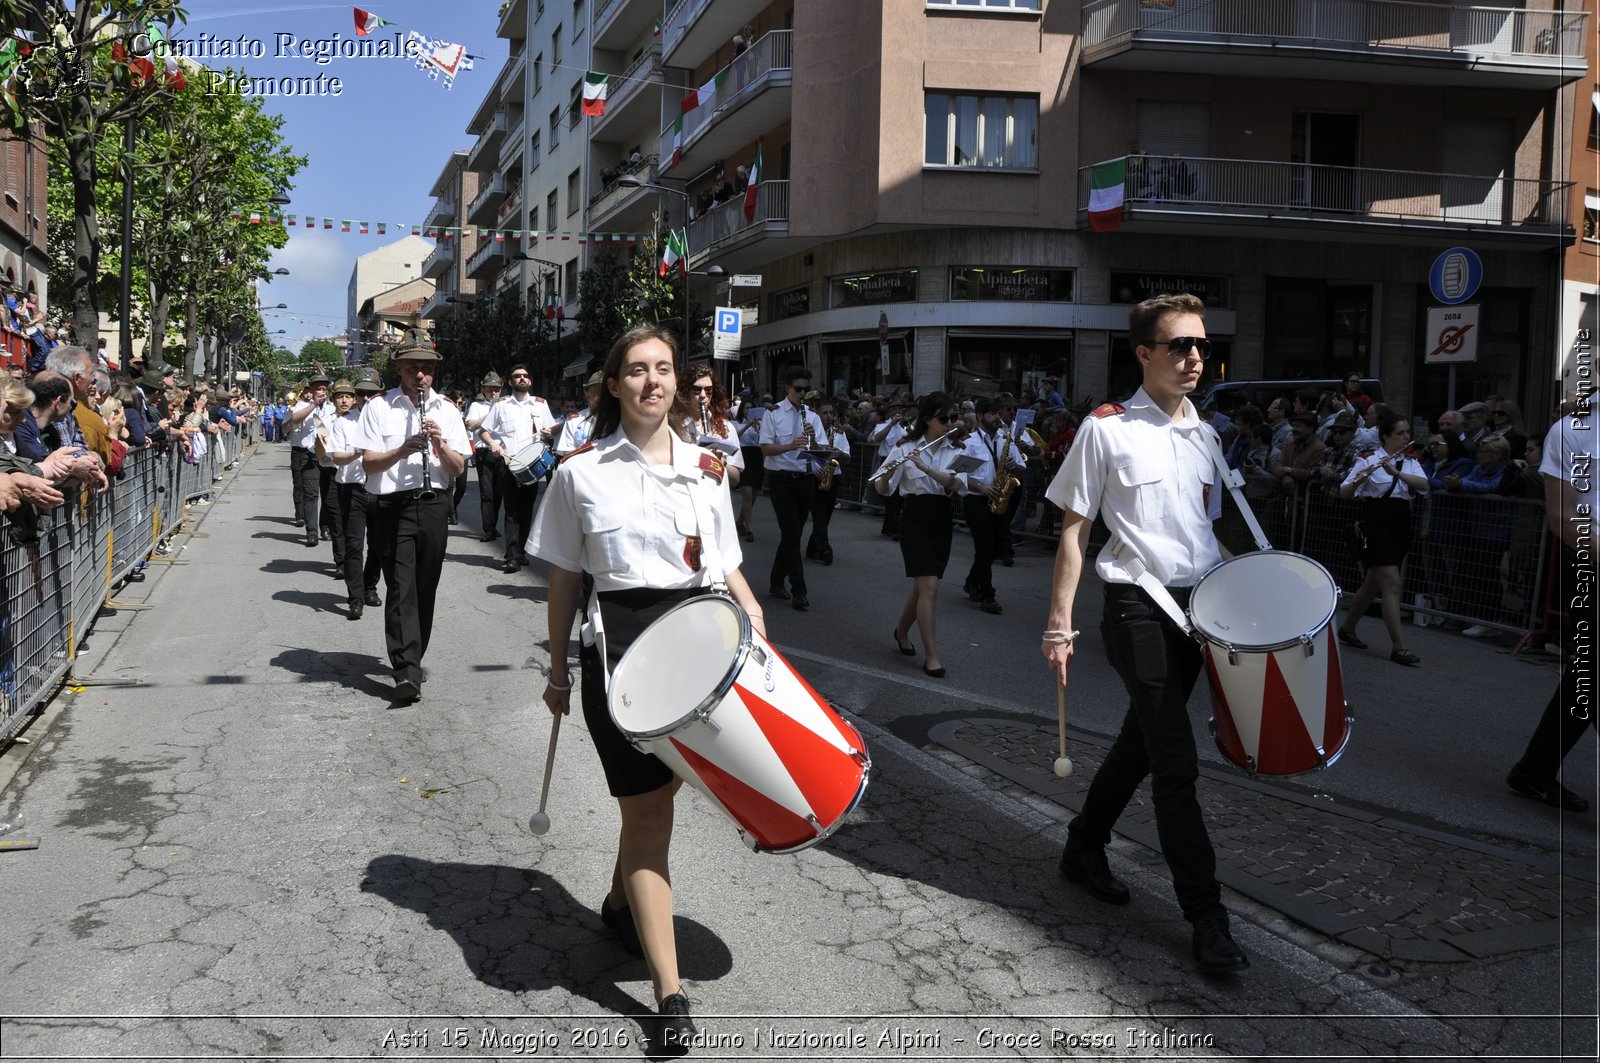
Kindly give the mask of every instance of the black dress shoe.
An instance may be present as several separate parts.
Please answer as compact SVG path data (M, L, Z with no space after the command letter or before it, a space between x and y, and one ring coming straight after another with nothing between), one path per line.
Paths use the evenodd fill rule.
M395 683L393 694L393 702L398 705L407 705L412 704L421 699L420 683L410 679L402 679Z
M1212 916L1196 922L1193 934L1192 949L1195 959L1202 970L1209 973L1231 973L1241 971L1249 967L1248 958L1231 936L1226 918L1222 916Z
M831 566L834 559L834 554L830 547L825 547L820 552L820 559L823 564Z
M319 539L312 537L314 538L309 538L304 541L304 546L308 548L316 548L319 544Z
M797 592L793 595L792 604L793 608L798 611L806 611L809 607L809 601L807 595L803 592Z
M768 588L768 596L780 600L789 600L791 596L782 586L775 585Z
M603 925L616 934L623 949L632 956L643 958L644 952L630 908L625 905L620 908L610 908L608 894L602 901L599 912Z
M303 527L305 523L303 519L297 517L292 521L292 525L297 528Z
M909 656L914 656L916 653L914 646L909 646L902 642L897 628L894 632L894 638L898 650L902 655Z
M946 675L946 670L944 667L932 668L924 665L922 670L928 676L934 678L944 678Z
M365 592L364 600L365 604L369 606L378 607L382 605L381 599L375 589L370 589Z
M999 564L1004 567L1013 567L1015 563L1014 557L1008 557L997 560Z
M517 573L521 567L520 563L512 559L506 559L502 565L502 573Z
M1540 780L1518 766L1514 766L1506 779L1507 785L1518 794L1543 803L1551 807L1569 811L1582 812L1588 809L1589 801L1563 786L1556 779Z
M1090 895L1103 902L1120 905L1129 903L1131 896L1129 889L1119 880L1111 872L1103 849L1078 850L1064 847L1059 864L1059 872L1064 879L1082 886Z
M980 604L981 611L996 615L1002 615L1003 609L992 596L983 600Z
M348 605L347 619L353 621L360 620L363 615L364 607L363 602L356 600L352 600Z
M820 560L818 550L813 546L808 546L805 552L805 558L809 560Z
M981 601L983 597L983 591L969 580L963 583L963 592L972 600L977 601Z
M673 1052L687 1052L698 1030L689 1015L689 1002L686 996L680 992L664 998L659 1007L660 1042L662 1047Z

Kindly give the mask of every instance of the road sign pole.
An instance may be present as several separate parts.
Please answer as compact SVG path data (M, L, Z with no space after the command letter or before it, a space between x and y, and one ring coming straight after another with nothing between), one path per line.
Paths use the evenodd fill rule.
M1447 409L1455 409L1456 397L1456 365L1452 363L1448 368L1447 393Z

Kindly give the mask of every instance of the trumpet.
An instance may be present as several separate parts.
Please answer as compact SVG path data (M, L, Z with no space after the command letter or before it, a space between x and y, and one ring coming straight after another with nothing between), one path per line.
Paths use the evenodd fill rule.
M868 483L874 483L893 472L908 461L928 450L940 442L954 436L963 429L961 425L950 429L938 437L923 442L915 448L900 456L886 460L874 474L868 479Z

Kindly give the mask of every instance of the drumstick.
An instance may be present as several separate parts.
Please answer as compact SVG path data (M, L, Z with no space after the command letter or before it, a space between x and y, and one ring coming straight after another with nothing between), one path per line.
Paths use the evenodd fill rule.
M1054 761L1053 768L1054 772L1058 777L1065 778L1071 774L1073 765L1066 752L1065 713L1064 684L1058 681L1057 691L1059 748L1060 756Z
M530 818L528 825L529 829L533 834L542 836L549 830L551 823L550 818L545 812L562 716L560 713L552 715L552 724L543 781L538 809Z

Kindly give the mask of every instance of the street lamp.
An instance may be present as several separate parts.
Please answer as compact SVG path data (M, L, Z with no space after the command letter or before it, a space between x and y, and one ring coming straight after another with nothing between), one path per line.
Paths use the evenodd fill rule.
M685 205L685 218L687 219L692 202L691 198L687 192L644 180L636 174L628 174L617 178L617 184L626 187L637 188L675 195L682 199ZM688 241L688 225L686 219L683 255L685 261L683 266L684 280L683 331L684 335L683 358L686 365L689 359L690 333L688 262L691 257Z

